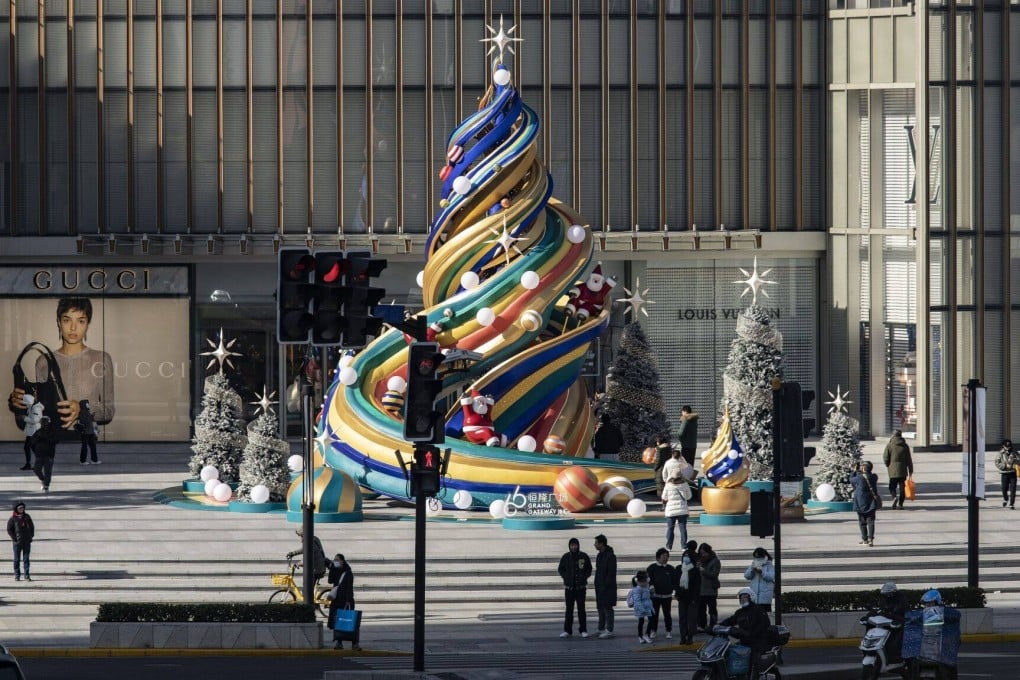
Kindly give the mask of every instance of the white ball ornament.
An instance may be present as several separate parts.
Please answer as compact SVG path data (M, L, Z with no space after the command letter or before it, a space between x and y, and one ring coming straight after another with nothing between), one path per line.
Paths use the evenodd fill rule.
M471 191L473 185L467 177L461 176L455 179L452 186L453 190L459 194L464 195Z
M815 491L816 498L820 501L827 503L832 501L835 497L835 489L831 484L823 483L818 486Z
M511 75L508 69L502 68L495 71L493 75L493 82L499 86L506 86L511 81Z
M491 502L489 506L489 511L491 516L496 519L502 519L505 515L505 500L498 499Z
M534 310L527 310L520 316L520 324L527 331L532 332L540 329L542 325L543 319L541 314Z
M517 446L518 450L526 452L535 452L537 445L537 441L532 435L524 435L518 439Z
M342 370L344 368L349 366L353 363L354 359L354 355L349 353L344 353L340 358L338 362L338 368Z
M626 508L629 515L634 518L639 518L643 516L647 509L646 503L640 499L636 498L630 501L629 501Z
M203 482L207 482L210 480L214 480L218 479L218 471L216 467L211 465L207 465L202 468L200 472L200 477Z
M472 290L478 287L480 280L477 273L470 271L466 271L460 278L460 283L463 288L467 290Z
M520 280L523 287L528 290L533 290L539 286L540 282L540 276L535 272L530 270L523 273Z
M210 479L205 482L204 488L204 492L206 496L213 497L215 488L220 484L219 479Z
M345 366L340 370L339 379L341 383L347 386L350 386L356 383L358 379L358 373L352 366Z
M233 492L230 486L224 483L221 483L215 487L213 491L213 498L220 502L225 502L229 500L233 494Z
M438 499L432 498L428 498L426 505L426 514L429 516L435 516L439 514L442 510L442 503Z
M416 278L416 282L419 288L424 288L424 273L423 269L417 273Z
M287 461L288 468L293 472L301 472L303 469L303 457L298 454L294 454L289 457Z
M477 322L483 326L489 326L493 324L496 318L495 312L491 308L485 307L478 310L476 317Z
M567 232L567 238L569 242L576 244L583 242L586 236L586 229L580 225L572 225Z
M387 382L387 389L390 390L403 393L406 388L407 383L401 376L392 376Z
M465 510L471 507L473 500L473 498L470 492L466 490L459 490L454 494L453 503L455 507L461 510Z
M265 485L261 484L252 487L250 492L251 502L260 504L268 502L270 497L270 491Z
M738 457L738 453L735 449L731 449L727 454L727 457L732 460L734 460Z

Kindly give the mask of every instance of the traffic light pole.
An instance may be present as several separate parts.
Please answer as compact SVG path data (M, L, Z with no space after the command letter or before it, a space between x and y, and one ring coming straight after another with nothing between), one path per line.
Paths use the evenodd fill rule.
M415 552L414 621L413 670L419 673L425 673L425 613L426 511L427 496L419 491L415 498ZM415 447L415 460L424 455L424 450L429 444L417 443ZM419 474L418 469L413 469L411 474Z
M772 433L773 455L773 530L774 548L773 552L774 572L774 587L775 625L782 625L782 576L781 517L781 499L780 495L781 487L780 481L782 472L782 453L781 449L783 440L781 429L783 421L782 417L783 403L779 390L773 390L773 422Z
M302 455L303 462L302 531L303 575L302 587L306 604L314 602L314 576L313 555L314 519L314 500L312 470L312 447L311 406L314 387L306 380L301 380L303 450Z

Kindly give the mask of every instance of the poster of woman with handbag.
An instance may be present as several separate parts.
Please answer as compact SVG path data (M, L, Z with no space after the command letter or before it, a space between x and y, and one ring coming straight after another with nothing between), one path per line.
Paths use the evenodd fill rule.
M48 491L51 479L56 443L62 439L80 440L83 428L91 431L95 424L106 424L114 418L114 373L112 359L107 352L90 348L85 345L89 326L93 319L92 301L84 297L64 297L57 302L56 321L61 344L51 355L42 352L35 363L35 383L55 383L59 395L55 411L60 422L42 428L32 437L36 461L33 470L39 478L44 492ZM25 389L16 385L9 398L10 408L16 412L27 410L24 401ZM50 371L50 356L56 360L56 371Z

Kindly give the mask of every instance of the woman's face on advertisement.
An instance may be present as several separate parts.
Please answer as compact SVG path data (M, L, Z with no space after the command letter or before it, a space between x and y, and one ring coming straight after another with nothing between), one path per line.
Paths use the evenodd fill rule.
M79 344L83 342L87 333L89 322L85 313L80 310L72 309L65 312L59 319L59 326L61 338L66 344Z

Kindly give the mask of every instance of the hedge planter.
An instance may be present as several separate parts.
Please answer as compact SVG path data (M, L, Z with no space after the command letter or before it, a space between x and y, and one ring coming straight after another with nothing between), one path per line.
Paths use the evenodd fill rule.
M792 640L815 639L837 639L858 638L863 635L864 627L858 622L865 612L833 612L783 613L781 623L789 629ZM961 609L961 634L994 633L994 612L992 608L981 608L979 609Z
M90 648L197 649L316 649L323 647L323 628L321 623L241 623L141 622L120 623L92 622L90 626Z

